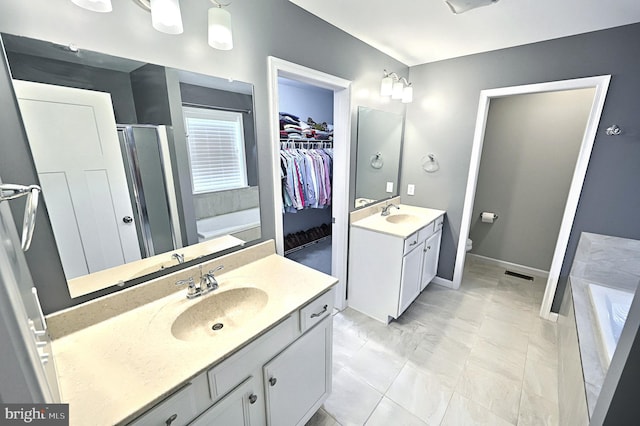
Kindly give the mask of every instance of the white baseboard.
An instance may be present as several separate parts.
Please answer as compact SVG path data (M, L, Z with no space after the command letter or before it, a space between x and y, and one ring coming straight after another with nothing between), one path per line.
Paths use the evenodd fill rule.
M513 263L504 261L475 254L467 253L467 257L481 262L493 264L508 269L527 274L535 275L547 279L550 271L547 271L518 264Z
M439 277L436 276L431 282L437 285L438 285L453 289L458 289L454 285L453 281L449 280Z

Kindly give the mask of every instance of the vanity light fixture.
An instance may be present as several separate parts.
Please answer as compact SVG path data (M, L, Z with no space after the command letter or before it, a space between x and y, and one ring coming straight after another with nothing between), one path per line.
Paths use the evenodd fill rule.
M152 26L159 31L168 34L179 34L183 33L183 26L180 7L179 0L132 0L143 9L151 12L152 20ZM208 43L210 46L220 50L231 50L233 47L233 42L231 22L231 16L229 12L223 9L232 3L221 3L216 0L210 0L215 6L209 9L208 14ZM112 12L112 7L111 0L70 0L75 4L88 10L99 12Z
M449 7L454 14L460 14L473 9L484 6L487 6L498 2L500 0L445 0L445 2Z
M233 47L233 42L231 22L231 16L229 12L222 7L228 7L231 3L224 4L220 3L216 0L211 0L216 6L209 9L208 14L208 42L211 47L222 50L231 50Z
M76 5L88 10L97 12L106 13L112 11L112 7L111 0L70 0Z
M152 26L159 31L168 34L181 34L183 31L183 27L180 8L179 4L179 0L150 0L150 5L152 20Z
M394 72L389 72L384 69L384 76L381 83L380 95L385 97L390 96L395 100L400 100L404 103L411 103L413 100L413 88L410 82L404 77L400 77Z

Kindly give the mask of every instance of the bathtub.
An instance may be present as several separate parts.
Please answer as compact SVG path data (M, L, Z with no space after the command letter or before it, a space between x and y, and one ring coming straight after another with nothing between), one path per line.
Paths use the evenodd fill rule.
M260 226L260 209L257 207L249 209L242 210L222 215L201 219L196 221L197 231L200 242L224 235L236 233L250 229L255 228Z
M628 314L634 293L594 284L588 284L588 293L594 309L597 326L607 362L610 363Z

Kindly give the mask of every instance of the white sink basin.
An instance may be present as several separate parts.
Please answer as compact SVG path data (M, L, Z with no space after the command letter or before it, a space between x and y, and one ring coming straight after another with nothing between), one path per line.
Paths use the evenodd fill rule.
M175 338L185 341L192 341L220 336L233 331L250 321L266 306L268 299L267 293L261 289L250 287L242 287L226 291L216 292L204 297L179 315L172 324L171 331Z
M421 220L418 216L417 216L409 214L394 214L396 215L391 215L386 217L386 221L395 224L406 224L415 223Z

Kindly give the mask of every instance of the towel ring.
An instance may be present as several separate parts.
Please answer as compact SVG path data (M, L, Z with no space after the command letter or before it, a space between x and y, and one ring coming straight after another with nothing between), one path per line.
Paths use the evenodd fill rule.
M372 168L376 169L380 169L383 167L384 161L383 161L381 152L377 152L375 155L371 156L370 160L370 164Z
M440 167L438 161L434 153L430 153L423 157L422 158L422 166L423 170L429 173L432 173L438 171Z

